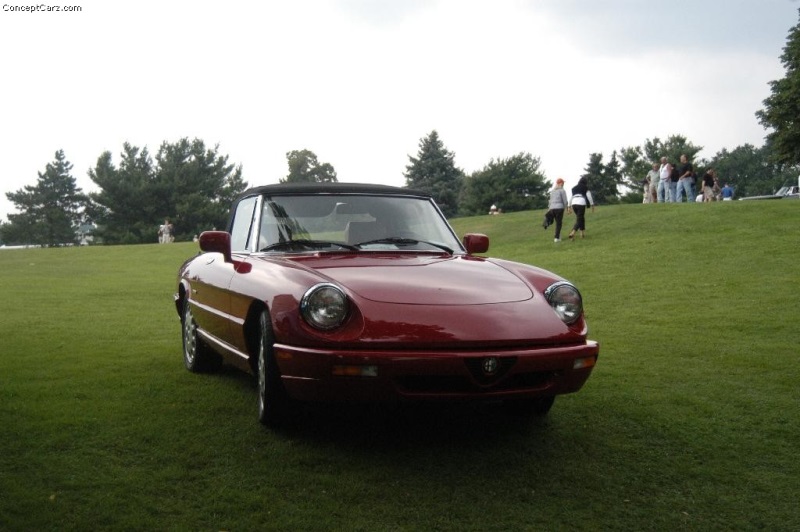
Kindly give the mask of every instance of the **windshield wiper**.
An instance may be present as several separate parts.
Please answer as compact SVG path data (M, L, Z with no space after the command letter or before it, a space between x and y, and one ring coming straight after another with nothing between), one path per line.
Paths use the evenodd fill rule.
M386 238L383 238L362 242L356 245L361 248L366 245L387 243L385 244L407 245L424 244L429 245L444 251L449 254L453 254L453 249L443 244L435 242L407 238L395 237L390 237Z
M293 250L295 249L300 250L329 248L333 246L349 250L358 251L357 247L341 242L325 241L321 240L295 239L271 244L261 249L260 252L264 252L285 249Z

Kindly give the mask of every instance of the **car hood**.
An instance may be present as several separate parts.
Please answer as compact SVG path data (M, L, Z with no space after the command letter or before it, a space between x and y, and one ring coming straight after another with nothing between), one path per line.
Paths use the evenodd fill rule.
M467 256L438 256L411 255L393 256L384 254L371 257L362 254L354 257L343 256L326 258L319 257L302 261L304 266L312 268L322 275L346 288L362 298L381 303L433 305L481 305L524 301L534 297L531 288L518 277L500 266L484 259Z
M482 347L497 346L574 344L585 340L586 328L582 321L574 327L563 324L539 290L560 278L544 270L503 261L463 255L393 253L318 253L276 257L262 256L257 260L281 264L283 268L264 268L273 277L278 270L280 278L271 278L270 282L293 288L296 297L289 298L277 297L269 302L273 313L275 333L280 342L295 345L327 345L333 338L341 346L350 341L355 348L401 345L434 348L455 345ZM344 329L328 334L310 333L297 322L296 302L312 283L332 282L342 287L355 300L353 318Z

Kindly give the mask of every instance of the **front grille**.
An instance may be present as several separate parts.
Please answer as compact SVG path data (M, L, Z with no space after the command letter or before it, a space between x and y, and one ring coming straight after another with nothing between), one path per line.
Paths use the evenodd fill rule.
M405 391L412 393L473 394L492 392L519 390L533 390L545 387L553 375L553 372L533 372L511 375L506 378L502 378L495 375L494 382L485 384L464 376L454 375L433 376L429 375L406 376L397 378L396 383Z

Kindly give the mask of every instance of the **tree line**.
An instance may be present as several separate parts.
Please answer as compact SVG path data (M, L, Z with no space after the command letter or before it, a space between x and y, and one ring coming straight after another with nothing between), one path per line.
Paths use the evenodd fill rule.
M100 190L87 194L78 188L63 150L56 151L54 162L47 164L44 172L39 172L36 184L5 194L20 212L8 215L9 222L0 225L0 239L7 244L32 244L51 246L76 243L79 227L91 224L95 241L111 244L130 244L156 241L158 227L167 217L175 224L177 239L189 239L202 230L226 225L230 205L233 199L246 188L241 167L228 163L228 157L219 154L217 146L208 150L202 140L185 138L173 143L163 142L154 158L146 148L124 144L119 163L115 164L108 150L100 155L94 168L89 169L89 177Z
M714 168L723 181L732 185L739 197L772 193L787 183L795 183L800 172L800 157L794 161L778 160L769 142L759 149L747 143L732 150L722 149L709 160L696 157L702 148L681 135L672 135L663 140L659 138L648 139L640 146L629 146L613 151L606 160L603 153L592 153L580 177L587 177L595 200L598 204L641 203L643 199L643 182L649 170L664 156L675 165L684 153L693 164L698 179L707 170ZM546 208L547 194L553 183L541 172L539 159L528 153L521 153L507 158L493 159L480 170L467 175L455 166L453 153L445 148L437 133L434 131L420 142L419 156L412 159L405 173L408 186L431 193L449 217L485 214L491 205L496 204L506 212Z
M218 145L208 149L202 140L184 138L174 143L163 142L154 157L148 150L124 143L118 164L114 162L111 152L103 152L88 173L99 191L86 194L81 190L71 172L73 167L62 150L56 151L54 161L46 165L44 172L39 172L36 184L5 194L19 212L8 215L8 222L0 223L0 244L58 246L79 243L80 227L91 226L94 243L117 244L156 243L159 226L169 219L174 231L172 235L177 241L191 240L203 230L226 227L232 202L248 187L242 176L242 166L229 163L229 157L219 153ZM314 153L308 150L297 150L286 153L289 172L280 182L314 181L328 182L337 180L335 169L328 163L320 163Z
M0 223L0 243L52 245L76 243L78 226L93 224L97 241L112 244L155 242L158 225L167 217L174 224L176 240L187 240L205 229L226 226L231 201L247 188L240 165L234 165L215 148L207 148L202 140L184 138L174 143L162 142L154 158L146 149L124 144L119 163L115 165L110 152L104 152L88 175L100 191L86 194L78 187L62 149L38 176L37 183L5 194L20 212L8 215L8 222ZM665 156L675 164L684 153L700 174L713 166L724 183L732 184L738 197L771 193L781 186L796 182L800 169L800 62L800 22L791 29L780 59L786 70L785 78L770 82L771 95L763 101L764 108L754 114L769 133L762 148L748 144L719 151L710 159L696 159L702 148L681 135L648 139L638 146L629 146L614 150L606 160L603 153L591 153L582 177L587 177L596 202L603 204L642 202L642 182L651 166ZM493 203L507 212L545 208L551 183L542 172L540 159L526 152L489 161L484 167L468 175L456 165L455 157L434 130L420 140L417 156L410 156L404 174L407 186L431 194L447 217L484 214ZM280 182L334 182L339 179L331 163L321 163L312 151L305 149L287 152L288 173Z
M48 246L76 243L78 226L91 224L95 243L116 244L148 243L157 241L157 228L166 218L172 222L176 241L188 241L206 229L226 227L231 204L248 186L242 176L242 166L229 163L229 157L220 154L217 147L207 148L202 140L185 138L173 143L163 142L154 158L146 149L124 143L118 164L114 162L110 152L104 152L88 172L99 191L86 194L76 184L71 165L62 150L55 152L55 160L39 173L37 183L6 194L20 212L8 215L9 221L0 225L0 241L9 244L34 244ZM436 129L420 140L418 154L409 157L404 176L408 187L431 194L447 217L485 214L493 203L508 212L547 208L547 191L553 186L541 169L540 159L526 152L491 160L482 168L468 175L457 166L454 153L446 148ZM602 153L591 153L583 175L588 178L596 201L600 204L642 201L642 180L653 163L665 155L672 162L685 153L698 171L714 166L724 180L736 187L738 196L771 192L797 175L797 166L773 163L768 145L759 149L747 144L731 151L723 150L709 160L695 160L701 148L678 134L664 140L648 138L642 146L620 148L605 161ZM339 179L332 164L319 161L313 151L304 149L287 152L288 173L279 182L335 182Z

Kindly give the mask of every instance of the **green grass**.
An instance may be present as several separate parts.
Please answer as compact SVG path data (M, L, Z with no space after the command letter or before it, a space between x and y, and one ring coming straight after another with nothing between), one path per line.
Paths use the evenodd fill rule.
M551 231L541 230L542 211L455 219L457 232L486 232L492 239L490 254L546 267L573 281L583 291L592 337L601 342L601 357L593 375L580 393L560 397L546 420L521 423L491 406L401 409L306 409L295 427L272 433L257 424L254 386L250 378L229 369L217 375L191 375L182 366L179 323L172 301L176 271L182 260L196 253L196 244L15 250L0 253L0 530L567 530L797 530L800 526L800 467L795 452L800 438L800 377L796 333L800 311L799 201L775 201L690 205L634 205L602 207L587 215L587 239L553 244Z

